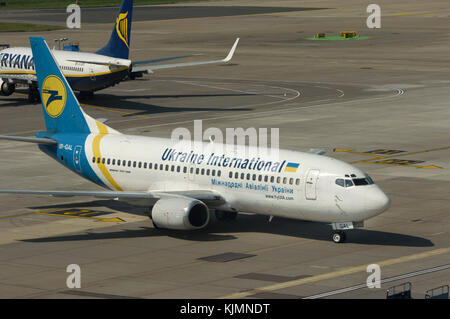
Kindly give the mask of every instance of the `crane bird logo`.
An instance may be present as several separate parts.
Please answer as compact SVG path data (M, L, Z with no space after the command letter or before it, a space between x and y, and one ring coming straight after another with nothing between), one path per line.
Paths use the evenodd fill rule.
M128 17L128 12L124 13L120 13L116 21L116 31L118 35L118 36L125 44L129 49L128 38L128 22L127 15Z
M42 88L42 98L43 104L48 115L54 118L56 118L60 116L65 108L67 95L66 94L66 88L64 84L60 78L54 75L50 75L44 80Z

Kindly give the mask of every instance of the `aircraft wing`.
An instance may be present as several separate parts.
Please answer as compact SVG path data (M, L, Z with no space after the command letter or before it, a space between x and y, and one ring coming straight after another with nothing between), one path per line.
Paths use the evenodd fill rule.
M201 55L202 54L189 54L191 55L186 55L180 56L170 57L154 59L140 61L136 61L132 62L132 66L146 64L150 64L155 63L172 60L179 59L187 58L189 57Z
M6 73L1 73L0 76L0 78L5 79L10 79L14 82L36 82L37 80L36 74L28 73L30 74L24 74Z
M203 201L208 207L215 207L223 205L226 203L225 199L218 193L208 190L171 191L158 191L142 192L120 191L74 191L44 190L0 190L0 194L40 195L43 195L57 197L73 197L77 196L84 197L91 197L107 199L116 199L127 202L127 203L140 206L149 206L154 204L158 200L162 198L175 197L186 197Z
M224 59L216 60L201 61L181 63L164 64L148 66L142 66L134 64L132 68L132 73L153 73L154 70L182 67L190 66L194 66L206 64L221 63L229 62L232 58L236 49L237 45L239 41L239 38L237 38L228 54Z

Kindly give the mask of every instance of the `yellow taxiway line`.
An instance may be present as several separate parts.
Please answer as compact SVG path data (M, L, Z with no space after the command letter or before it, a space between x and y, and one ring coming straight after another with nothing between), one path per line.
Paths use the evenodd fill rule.
M242 292L235 293L220 297L217 299L235 299L244 298L255 294L288 288L316 282L340 277L360 272L366 272L368 264L361 265L314 276L306 278L289 281L257 288ZM450 253L450 247L448 247L426 251L424 252L386 260L377 262L373 264L378 264L380 267L409 262L434 256Z

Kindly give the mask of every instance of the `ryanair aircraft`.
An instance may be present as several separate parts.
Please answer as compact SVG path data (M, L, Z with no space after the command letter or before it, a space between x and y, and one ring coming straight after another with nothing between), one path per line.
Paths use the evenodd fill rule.
M52 50L57 62L67 79L72 89L79 92L81 98L93 98L93 92L115 85L124 80L140 77L144 74L153 73L153 70L216 63L230 62L236 48L239 38L235 42L227 57L221 60L202 61L183 63L148 65L160 62L190 57L195 54L132 62L129 58L129 52L131 35L133 0L123 0L116 22L109 41L106 46L95 53L78 52L59 50ZM0 50L0 95L8 96L14 93L18 84L28 86L29 90L28 100L32 103L38 101L39 97L35 67L35 62L30 48L19 47Z
M132 204L150 208L149 215L155 227L180 230L201 229L209 224L211 211L215 213L219 220L234 219L239 211L296 219L331 223L334 230L332 238L337 243L345 240L344 230L362 226L364 220L380 214L388 208L390 200L365 172L344 162L318 154L281 150L276 154L265 149L245 147L246 151L242 152L235 148L227 151L228 144L193 142L122 134L84 113L62 71L43 38L30 37L46 126L46 131L38 133L35 138L27 137L0 136L0 139L37 143L40 149L61 164L83 177L108 190L102 191L87 191L1 190L0 193L52 195L57 196L88 196L121 200Z

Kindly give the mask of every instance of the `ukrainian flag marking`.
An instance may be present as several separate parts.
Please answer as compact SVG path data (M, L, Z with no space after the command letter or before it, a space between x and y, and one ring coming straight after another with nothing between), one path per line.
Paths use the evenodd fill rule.
M296 172L299 166L299 163L296 163L288 162L284 170L286 172Z

